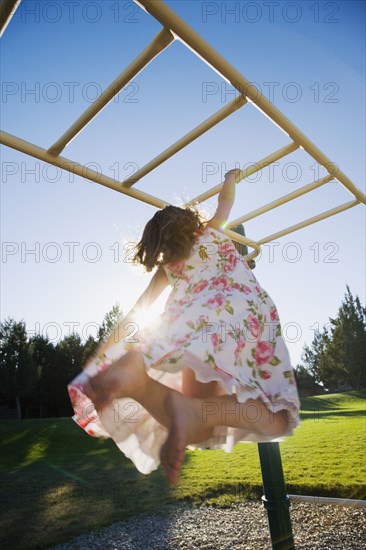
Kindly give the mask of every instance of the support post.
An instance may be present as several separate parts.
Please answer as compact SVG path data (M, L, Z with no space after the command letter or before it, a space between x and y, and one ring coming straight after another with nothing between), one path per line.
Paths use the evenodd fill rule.
M280 451L278 443L258 443L258 448L262 474L264 496L262 496L262 500L267 511L272 545L272 550L295 550L289 511L290 502L286 491L281 459Z

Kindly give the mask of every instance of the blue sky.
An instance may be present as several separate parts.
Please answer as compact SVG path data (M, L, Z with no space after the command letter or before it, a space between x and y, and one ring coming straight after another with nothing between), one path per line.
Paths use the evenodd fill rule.
M2 146L1 222L2 246L1 320L10 316L26 322L29 335L40 332L56 341L74 329L81 335L95 334L95 328L116 301L126 313L152 277L128 262L129 243L136 242L155 208L92 182L63 172ZM224 2L172 1L166 2L228 60L314 142L361 189L365 190L365 80L365 3L360 1L334 2ZM23 0L2 39L2 90L1 109L2 129L47 149L159 32L161 25L131 2L85 2L72 3ZM177 40L134 79L65 149L61 155L121 180L234 98L233 89ZM315 327L321 327L336 314L347 286L365 302L365 209L361 205L264 246L254 274L277 304L293 364L299 363L303 344L311 342ZM222 181L225 171L235 166L243 168L287 144L289 139L252 105L247 105L136 184L137 188L179 205ZM324 175L304 151L299 151L239 185L231 220ZM335 182L246 224L247 236L258 239L351 199L353 195ZM200 205L206 214L214 213L216 197ZM166 293L153 311L161 311Z

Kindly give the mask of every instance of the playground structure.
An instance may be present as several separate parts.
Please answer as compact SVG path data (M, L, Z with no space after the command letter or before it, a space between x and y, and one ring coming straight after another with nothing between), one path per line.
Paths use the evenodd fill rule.
M0 143L42 161L56 166L158 208L166 207L168 202L134 187L146 175L233 113L249 103L253 104L289 137L288 144L257 162L248 169L241 171L240 181L301 148L326 170L327 175L240 217L228 223L225 232L230 238L253 249L247 258L255 258L263 245L360 204L366 204L366 197L355 184L286 117L256 89L254 85L242 75L161 0L133 0L161 24L162 28L153 40L127 68L123 70L98 98L47 150L5 132L0 133ZM60 155L65 148L102 109L149 63L177 39L239 92L239 96L178 140L128 178L120 182ZM257 217L322 186L335 181L345 187L353 196L352 200L260 239L247 238L229 229ZM262 471L264 494L262 499L268 513L273 550L292 550L294 545L289 512L290 499L286 492L278 443L259 443L258 447ZM0 17L0 34L4 31L21 0L2 0ZM222 183L190 200L188 205L196 205L219 193ZM347 501L336 499L323 499L327 503L350 505L361 505L364 501ZM297 497L293 495L290 500L302 500L313 499L317 502L322 501L317 497Z

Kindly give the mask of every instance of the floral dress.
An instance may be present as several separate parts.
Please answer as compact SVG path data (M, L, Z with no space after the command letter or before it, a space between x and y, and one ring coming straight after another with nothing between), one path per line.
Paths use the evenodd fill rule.
M82 391L87 380L130 349L142 351L149 376L178 391L182 391L182 372L185 367L192 369L197 380L204 383L218 381L218 395L235 394L237 401L244 402L249 399L261 398L270 411L275 412L286 409L290 418L288 432L279 438L267 437L242 429L218 426L208 440L187 447L191 449L223 449L229 453L238 441L249 442L283 441L299 423L300 402L288 351L282 336L277 310L271 298L259 284L247 262L237 251L231 240L224 234L208 226L197 233L195 242L188 259L173 262L163 266L172 288L164 310L156 323L138 332L134 341L119 342L110 347L100 359L88 365L67 387L75 413L73 419L90 435L98 437L111 437L123 453L132 460L139 471L146 474L156 469L160 463L159 452L167 436L167 429L156 421L139 403L129 398L119 399L98 414L89 398Z

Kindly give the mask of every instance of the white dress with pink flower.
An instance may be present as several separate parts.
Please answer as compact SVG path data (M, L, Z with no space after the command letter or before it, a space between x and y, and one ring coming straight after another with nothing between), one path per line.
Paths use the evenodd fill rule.
M102 359L90 365L68 385L68 389L75 413L73 419L89 434L98 437L111 437L123 453L133 461L139 471L146 474L156 469L160 464L159 454L168 432L137 402L129 398L120 399L97 415L93 405L83 392L83 386L87 380L131 348L142 350L149 376L181 392L183 368L192 368L198 382L218 381L220 395L235 394L239 402L260 397L272 413L286 408L290 417L289 431L280 438L260 436L253 432L222 426L217 427L210 439L188 447L192 449L223 449L229 453L238 441L249 442L283 441L299 423L300 402L287 348L282 337L279 319L275 305L265 290L261 288L248 264L238 253L231 240L217 230L208 227L197 234L196 242L188 259L174 262L164 267L172 289L163 313L153 326L137 332L133 342L119 342L108 349ZM253 424L259 420L255 407L251 420Z

